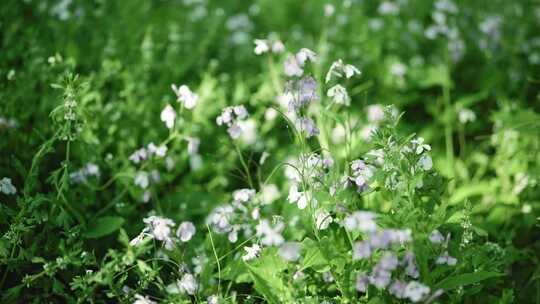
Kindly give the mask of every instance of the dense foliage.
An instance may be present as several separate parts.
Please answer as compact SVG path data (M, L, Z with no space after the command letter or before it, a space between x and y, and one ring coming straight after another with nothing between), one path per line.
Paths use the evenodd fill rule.
M368 0L323 1L219 0L6 0L0 6L0 292L3 303L285 303L540 303L540 5L534 1Z

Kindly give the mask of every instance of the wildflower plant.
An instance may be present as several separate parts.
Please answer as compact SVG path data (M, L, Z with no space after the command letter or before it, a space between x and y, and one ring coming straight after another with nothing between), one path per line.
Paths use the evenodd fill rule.
M540 157L537 68L540 63L540 44L537 32L540 7L533 3L510 2L487 6L475 2L433 1L319 1L296 3L188 0L157 3L139 0L128 0L120 6L107 2L29 0L3 4L0 64L0 286L2 303L62 302L71 303L422 303L540 303L539 241Z

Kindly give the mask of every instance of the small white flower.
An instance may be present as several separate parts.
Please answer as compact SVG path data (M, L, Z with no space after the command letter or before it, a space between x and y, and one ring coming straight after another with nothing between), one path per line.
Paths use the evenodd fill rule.
M422 153L424 151L429 151L431 150L431 146L427 144L424 144L424 138L420 137L417 138L410 141L416 147L415 151L418 155Z
M289 192L288 199L289 203L297 203L298 209L302 210L306 208L308 204L308 194L305 192L299 192L297 187L298 186L294 185L290 187Z
M17 190L13 185L11 179L7 177L5 177L0 180L0 192L1 192L7 195L12 195L16 194Z
M356 74L356 75L360 75L362 73L354 66L349 64L345 64L342 60L343 59L338 59L337 61L333 62L327 73L325 78L325 82L327 83L332 79L332 75L340 78L344 76L348 79L352 77Z
M156 304L158 303L153 301L147 296L143 296L139 294L136 294L135 297L135 302L134 300L133 304Z
M405 297L409 298L412 302L418 302L428 295L430 291L430 288L420 283L415 281L410 281L405 288L404 293Z
M256 258L260 255L261 249L261 248L258 244L254 244L250 247L247 246L243 249L247 252L243 257L242 255L242 260L244 261L248 261L252 260Z
M161 121L163 121L168 129L172 129L173 128L176 117L176 113L173 108L173 107L168 104L165 107L162 111L160 117Z
M254 198L256 191L253 189L240 189L233 192L233 198L234 200L242 203L246 203L250 201Z
M375 221L376 215L375 213L364 211L356 211L345 218L342 223L347 231L351 231L358 230L364 232L372 232L376 231L377 226Z
M457 259L449 255L447 251L444 252L444 253L437 258L436 263L437 264L439 265L446 264L449 266L453 266L457 264Z
M262 203L266 205L270 204L275 201L280 197L280 192L278 188L275 184L270 184L262 187L260 195L261 195L261 199Z
M465 109L460 109L458 113L458 116L460 123L465 124L469 122L474 122L476 119L476 115L472 110L464 108Z
M177 101L182 103L187 109L192 109L197 105L199 97L198 95L190 90L188 86L184 85L182 85L178 87L172 83L171 87L177 97Z
M316 228L320 230L324 230L328 228L329 226L333 221L333 219L328 212L322 209L318 209L315 213L316 223Z
M300 66L304 66L307 60L308 61L315 62L317 61L317 57L316 53L311 50L306 48L303 48L299 50L299 52L295 55L297 61Z
M289 55L284 64L284 71L285 75L291 77L295 76L299 77L302 76L303 72L304 72L300 65L299 64L295 56L291 55Z
M329 17L333 15L335 11L335 7L331 4L325 4L324 9L324 15L325 17Z
M407 66L400 62L395 62L397 63L393 63L390 67L390 74L391 74L396 77L403 77L405 74L407 70Z
M334 86L327 91L327 96L331 98L338 104L340 104L348 106L350 105L350 98L348 94L346 89L342 86L338 84Z
M255 39L254 41L255 45L254 52L256 55L260 55L269 51L270 50L270 46L268 45L268 41L264 39Z
M418 162L419 166L424 170L426 171L431 170L433 166L433 162L431 157L428 155L422 155Z
M268 220L265 219L260 221L256 228L256 235L261 237L261 243L266 246L279 246L284 242L284 238L281 234L285 226L284 226L283 222L278 222L273 228L270 224Z
M187 222L183 222L180 224L176 233L177 237L179 237L182 242L188 242L195 234L196 230L195 226L192 222L186 221Z
M175 223L170 219L158 216L151 216L142 220L147 226L147 231L149 231L150 235L157 240L164 242L167 249L172 249L173 245L173 241L171 237L171 228L175 226Z
M178 283L180 290L190 295L194 295L197 291L199 286L197 282L192 274L187 273L183 275L181 279Z
M374 104L367 107L367 117L369 122L372 123L377 123L383 120L384 120L384 108L382 105L378 104Z
M147 172L143 171L139 171L136 175L134 179L135 186L136 185L140 187L140 188L145 189L149 186L149 177Z
M445 239L443 235L437 230L433 230L430 235L429 238L431 242L435 244L439 244L442 243Z

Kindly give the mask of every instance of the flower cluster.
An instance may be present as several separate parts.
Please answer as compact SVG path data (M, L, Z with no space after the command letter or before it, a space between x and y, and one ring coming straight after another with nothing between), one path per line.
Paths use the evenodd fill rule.
M283 43L278 39L275 39L271 37L267 39L255 39L254 42L255 45L254 52L257 56L262 54L271 52L272 53L281 53L285 51L285 47Z
M233 106L227 107L223 109L221 115L217 117L216 122L218 126L225 125L228 127L227 131L232 139L238 139L243 131L240 122L245 120L248 118L249 114L246 109L242 104L238 106Z
M177 224L171 219L164 217L153 215L143 219L146 226L139 235L130 242L130 245L137 246L144 241L145 237L149 237L162 242L167 250L173 250L177 241L188 242L194 236L196 229L193 223L187 221L180 224L176 232L176 236L173 235L173 229Z
M7 177L3 177L0 181L0 192L1 192L7 195L12 195L16 194L17 190L13 185L11 179Z
M74 172L70 173L69 177L72 183L82 183L86 181L88 176L89 177L93 176L95 177L99 177L100 173L100 171L99 166L94 163L89 162L91 163L88 163L82 168Z

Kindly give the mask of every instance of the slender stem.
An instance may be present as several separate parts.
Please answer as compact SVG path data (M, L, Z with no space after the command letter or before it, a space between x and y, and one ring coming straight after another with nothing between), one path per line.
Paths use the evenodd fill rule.
M221 278L221 271L220 260L215 249L214 241L213 240L212 233L208 224L206 226L207 228L211 243L212 248L217 265L218 269L218 294L220 294Z
M238 146L235 141L234 145L237 152L239 156L240 160L240 161L245 172L246 178L248 179L248 183L251 189L254 189L254 184L252 180L250 172L246 162L245 161L243 156Z

